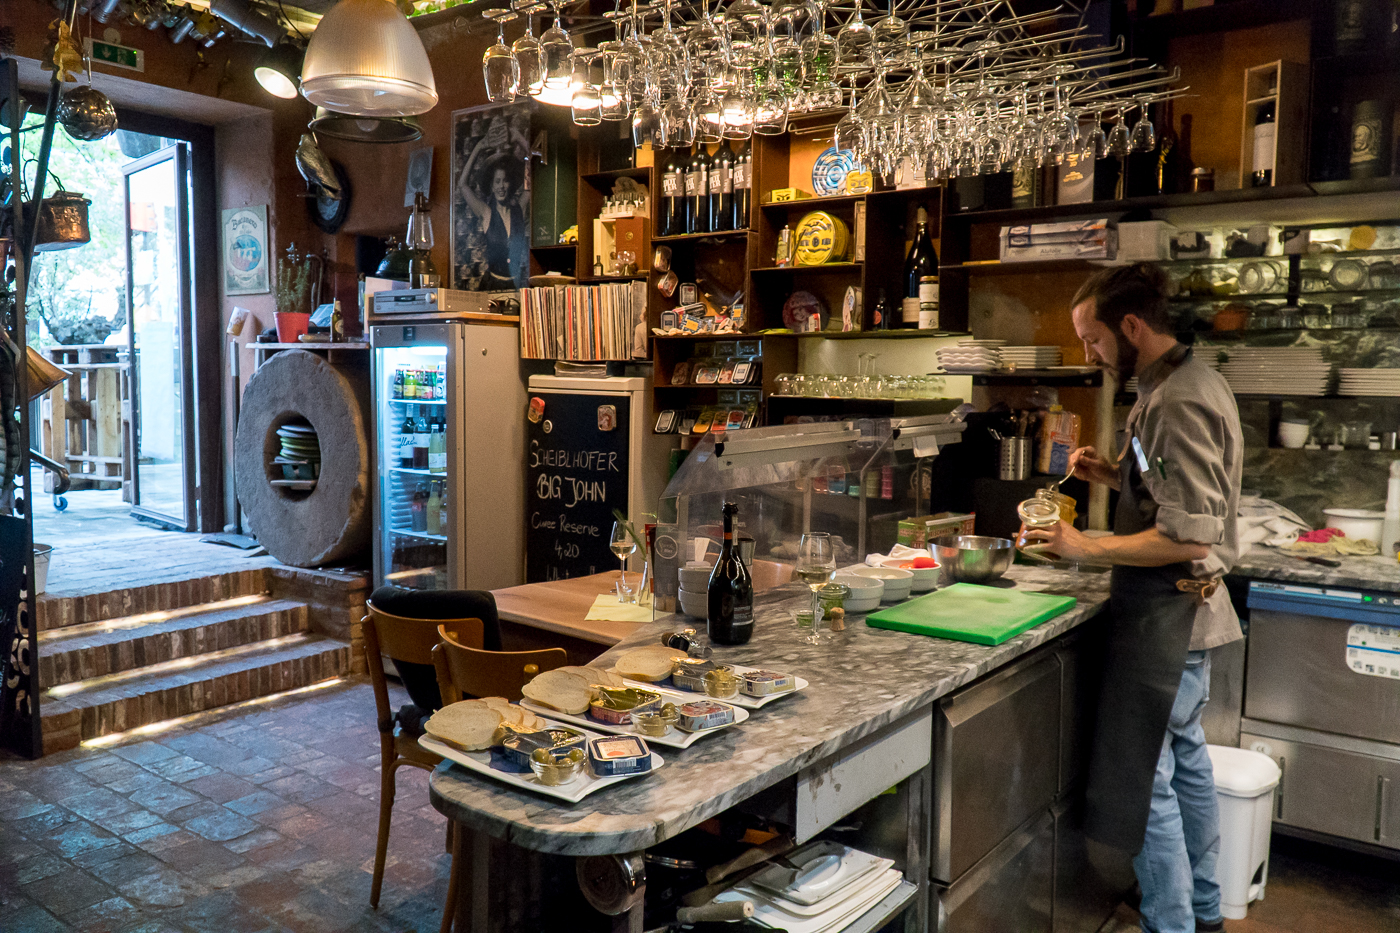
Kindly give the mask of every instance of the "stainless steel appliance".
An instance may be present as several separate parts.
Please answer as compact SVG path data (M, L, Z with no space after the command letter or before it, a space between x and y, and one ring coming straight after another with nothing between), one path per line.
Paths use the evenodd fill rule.
M1322 836L1389 849L1400 849L1400 712L1400 595L1356 590L1253 581L1249 593L1250 620L1244 712L1240 745L1272 756L1284 772L1276 796L1275 826L1303 835Z
M377 318L385 316L416 316L439 314L447 315L470 313L486 313L489 308L489 298L485 293L439 288L420 288L404 289L400 288L375 292L372 297L373 315Z
M490 589L522 584L524 543L520 519L524 504L523 456L526 397L519 364L518 331L514 326L449 321L381 324L370 327L376 455L374 570L376 587L387 582L418 589Z

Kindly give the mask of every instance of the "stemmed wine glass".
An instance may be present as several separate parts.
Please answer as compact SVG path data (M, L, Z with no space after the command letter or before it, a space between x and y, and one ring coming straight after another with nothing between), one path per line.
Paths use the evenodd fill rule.
M1124 121L1126 106L1120 104L1117 109L1117 121L1108 135L1107 142L1108 153L1117 158L1125 158L1131 150L1131 143L1128 129Z
M1095 109L1092 113L1092 123L1088 133L1084 135L1083 153L1082 158L1088 160L1105 158L1109 155L1107 134L1103 131L1103 114L1101 109Z
M518 92L533 97L538 96L544 88L545 66L543 47L533 32L534 15L547 9L547 5L540 3L531 3L519 9L520 15L525 16L526 32L512 44L511 50L519 66Z
M811 644L821 644L822 640L817 631L817 616L819 609L818 590L830 581L835 572L836 564L832 537L827 533L805 533L800 539L797 565L794 573L812 588L812 606L813 626L811 634L804 640Z
M839 31L836 38L837 55L839 64L844 67L868 67L872 61L873 34L871 29L863 20L861 11L862 1L858 0L851 18Z
M561 25L560 12L563 0L550 0L554 11L554 20L549 29L541 35L540 40L544 64L544 86L551 88L563 89L570 85L573 74L573 64L572 60L573 46L571 38Z
M636 551L636 544L629 533L626 523L619 521L613 525L610 541L610 550L620 559L620 579L617 585L618 599L619 603L627 603L634 602L637 596L628 588L626 577L626 562L628 557Z
M1156 148L1155 127L1148 117L1148 99L1144 98L1137 101L1140 112L1139 121L1132 127L1130 141L1130 145L1133 150L1139 152L1148 152Z
M516 19L516 14L508 9L487 10L482 14L495 21L498 26L498 39L496 44L487 49L482 59L483 77L489 102L510 102L514 100L519 85L520 73L519 64L508 45L504 41L504 23Z
M888 15L877 21L872 30L872 36L875 54L880 62L888 66L902 64L909 39L909 26L907 22L899 18L895 11L895 0L890 0Z
M578 126L596 126L602 122L602 100L599 87L593 82L591 64L598 54L598 50L591 48L579 48L573 54L573 76L571 82L571 96L570 101L572 121Z

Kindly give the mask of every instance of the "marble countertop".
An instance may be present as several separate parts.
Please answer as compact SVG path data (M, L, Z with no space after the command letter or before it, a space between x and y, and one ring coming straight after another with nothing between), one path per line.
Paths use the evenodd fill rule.
M808 679L810 688L754 711L746 724L705 738L686 750L660 748L667 764L656 772L603 790L573 806L508 787L445 761L430 777L431 799L438 811L481 832L529 849L569 856L640 851L687 829L981 677L1093 617L1108 601L1108 575L1016 566L1004 578L1020 588L1078 597L1077 607L995 647L870 628L856 615L831 645L811 646L801 642L788 610L808 603L811 594L799 583L764 592L756 601L756 632L749 645L715 648L716 660L788 671ZM644 624L599 660L607 664L620 650L657 641L661 633L679 627L677 617Z
M1242 555L1233 568L1232 574L1251 578L1323 586L1347 587L1388 592L1400 592L1400 561L1379 557L1338 557L1342 567L1334 568L1318 565L1289 556L1275 549L1254 545Z

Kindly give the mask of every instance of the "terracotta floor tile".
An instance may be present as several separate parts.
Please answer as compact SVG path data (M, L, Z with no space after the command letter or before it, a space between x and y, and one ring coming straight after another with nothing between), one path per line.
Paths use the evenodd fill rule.
M311 800L336 794L340 792L339 788L308 774L297 773L263 784L263 788L291 802L304 804Z
M160 859L172 868L193 878L202 878L207 875L216 874L233 869L245 863L246 859L242 856L229 850L221 844L201 838L195 838L182 845L168 849L160 854Z

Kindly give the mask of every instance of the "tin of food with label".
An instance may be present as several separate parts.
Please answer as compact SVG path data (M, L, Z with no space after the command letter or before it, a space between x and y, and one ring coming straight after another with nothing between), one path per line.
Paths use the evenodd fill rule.
M749 696L762 697L794 690L796 685L795 675L765 670L754 670L743 673L742 692Z
M678 727L686 731L694 732L726 725L733 722L735 718L734 709L728 705L711 700L698 700L681 705L678 709L679 716Z
M518 733L508 732L500 739L504 757L523 768L529 767L533 753L538 749L544 749L557 756L564 755L570 748L576 748L582 751L586 749L586 735L570 728L557 727L537 732Z
M671 677L672 683L677 688L703 693L705 689L702 678L706 672L718 669L732 671L732 666L719 664L710 660L697 658L686 658L676 660Z
M589 763L595 775L604 777L642 773L651 770L652 762L650 750L642 737L629 736L607 736L595 738L589 741L588 748Z
M596 696L590 705L590 715L596 720L614 725L626 725L630 723L632 713L656 709L660 707L662 700L660 694L634 688L598 687Z

